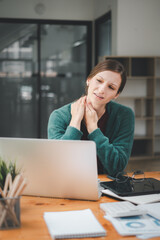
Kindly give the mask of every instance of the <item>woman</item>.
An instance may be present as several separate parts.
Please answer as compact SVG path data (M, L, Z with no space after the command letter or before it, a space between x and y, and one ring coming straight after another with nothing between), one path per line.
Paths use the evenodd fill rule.
M48 124L48 138L52 139L79 140L91 140L96 143L97 151L98 173L106 173L112 176L116 176L117 173L123 171L127 164L130 156L133 142L134 132L134 116L133 111L129 108L112 101L116 99L122 91L126 82L126 73L122 64L115 60L108 59L95 66L88 77L86 83L87 86L86 91L86 95L72 103L64 106L52 112Z

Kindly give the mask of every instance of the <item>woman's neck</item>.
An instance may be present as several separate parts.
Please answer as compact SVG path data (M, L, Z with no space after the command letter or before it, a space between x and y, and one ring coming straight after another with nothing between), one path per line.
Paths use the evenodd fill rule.
M98 108L94 110L97 112L98 118L99 120L101 118L104 113L105 113L106 109L105 107L101 108Z
M105 112L106 110L106 105L98 106L100 105L92 104L93 107L97 114L99 120ZM88 97L87 100L88 102Z

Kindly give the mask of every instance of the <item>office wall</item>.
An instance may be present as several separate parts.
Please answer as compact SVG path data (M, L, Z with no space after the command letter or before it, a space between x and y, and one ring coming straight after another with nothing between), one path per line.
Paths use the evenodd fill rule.
M159 45L160 39L160 16L159 12L160 8L160 0L95 0L94 14L94 18L98 18L105 13L110 10L112 10L112 55L131 55L131 56L135 55L139 56L144 55L142 56L155 55L160 55L160 49Z
M160 55L160 16L159 12L160 8L160 1L158 0L118 0L117 2L118 6L117 7L118 11L117 20L117 55L141 55L145 56L150 55Z
M94 0L0 0L0 17L3 18L26 18L39 19L70 20L93 20L93 16ZM40 6L39 4L39 12L41 12L41 14L36 12L36 6L39 2L40 3L44 5L44 9L41 4Z
M114 9L115 4L117 4L117 0L95 0L94 3L94 19L95 19L103 15L107 12L111 10L115 10Z

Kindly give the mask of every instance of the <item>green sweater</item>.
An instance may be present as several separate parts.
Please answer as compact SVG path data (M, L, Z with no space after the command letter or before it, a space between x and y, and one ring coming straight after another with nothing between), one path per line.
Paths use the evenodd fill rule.
M105 134L103 134L99 128L95 130L88 135L88 139L96 142L97 154L102 164L104 169L104 173L114 176L119 172L123 171L127 164L131 153L133 143L134 133L134 114L132 110L127 107L111 101L107 105L107 111L109 116L107 122ZM52 112L49 119L48 126L48 138L51 139L76 140L80 140L83 134L82 132L75 128L70 126L69 125L71 118L71 104L68 104Z

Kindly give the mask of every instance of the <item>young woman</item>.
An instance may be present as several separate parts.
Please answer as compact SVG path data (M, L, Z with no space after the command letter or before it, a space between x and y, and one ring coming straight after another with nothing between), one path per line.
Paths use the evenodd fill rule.
M91 140L96 143L97 151L98 174L106 173L112 176L116 176L117 173L123 171L127 164L130 156L133 143L134 131L134 112L129 108L112 101L116 99L122 91L126 82L126 73L122 64L115 60L108 59L95 66L86 80L86 95L72 103L64 106L52 112L49 119L48 126L48 138L51 139L78 140Z

